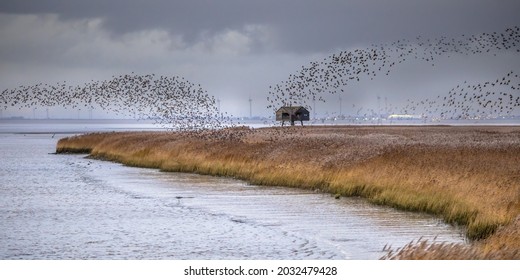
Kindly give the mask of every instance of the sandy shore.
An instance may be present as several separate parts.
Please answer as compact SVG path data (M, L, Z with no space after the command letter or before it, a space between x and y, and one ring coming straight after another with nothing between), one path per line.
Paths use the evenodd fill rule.
M387 258L494 259L520 259L520 127L506 126L468 126L464 127L436 126L309 126L305 127L265 128L261 129L235 128L224 131L196 133L147 132L94 133L59 140L56 152L76 152L89 153L94 157L117 161L132 166L159 168L166 171L190 172L239 178L255 184L274 185L314 189L330 193L336 196L361 196L376 204L389 205L400 209L433 213L450 223L464 225L469 239L474 241L469 245L433 245L427 241L416 243L397 251L389 252Z

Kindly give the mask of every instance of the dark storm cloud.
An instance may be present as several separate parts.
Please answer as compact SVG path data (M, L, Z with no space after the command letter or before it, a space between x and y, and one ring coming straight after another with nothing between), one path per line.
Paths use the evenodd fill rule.
M397 0L391 1L382 0L326 1L302 0L298 1L278 0L247 1L239 0L222 0L218 1L206 0L177 1L159 0L112 0L71 1L49 0L38 1L18 0L5 0L0 3L0 13L54 13L65 19L89 18L96 17L102 18L107 28L116 35L133 31L154 28L162 28L176 35L180 35L189 43L196 42L202 34L214 34L227 29L239 29L248 24L268 25L276 31L278 46L286 51L325 51L362 44L379 43L417 36L456 36L463 34L500 30L519 23L517 12L520 10L520 2L516 0L507 0L495 1L491 0L463 1L444 0L438 1Z
M340 50L364 50L372 44L386 44L402 39L414 41L417 36L434 39L443 36L450 38L487 32L501 32L511 26L520 26L520 1L516 0L331 0L327 1L309 0L191 0L181 1L159 0L29 0L1 0L0 6L0 85L4 88L41 82L66 80L80 83L94 79L106 79L115 74L124 74L132 71L143 74L179 75L202 85L211 94L222 100L223 109L237 115L248 115L249 98L253 98L255 107L253 114L272 114L266 111L266 95L270 86L278 83L313 61L319 61ZM451 57L440 61L435 67L417 60L406 61L389 76L350 85L345 89L344 108L374 107L378 96L388 98L388 102L396 104L410 97L442 94L464 80L486 80L490 77L499 77L508 71L520 69L517 53L505 53L496 57L483 55ZM321 111L338 111L336 95L327 103L318 105Z

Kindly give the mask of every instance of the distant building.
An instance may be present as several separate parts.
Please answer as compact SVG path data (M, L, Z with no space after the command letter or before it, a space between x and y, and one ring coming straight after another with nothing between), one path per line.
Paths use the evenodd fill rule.
M418 120L422 119L422 116L420 115L401 114L400 114L392 114L388 116L387 119L392 120Z
M282 126L284 125L285 121L290 121L292 127L293 126L295 121L300 121L302 126L303 126L303 121L309 121L310 119L310 113L307 109L302 106L283 106L276 111L276 121L280 121L282 122Z

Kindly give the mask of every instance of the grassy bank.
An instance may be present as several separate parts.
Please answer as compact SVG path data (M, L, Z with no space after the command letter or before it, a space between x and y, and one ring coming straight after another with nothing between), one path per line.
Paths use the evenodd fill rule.
M231 132L191 134L186 133L134 132L91 134L62 139L58 143L56 152L89 152L91 156L116 161L132 166L158 168L165 171L190 172L243 179L253 184L274 185L314 189L345 196L363 196L375 204L389 205L400 209L433 213L451 223L465 225L468 238L475 240L466 252L459 246L433 245L424 243L414 244L398 252L389 253L388 258L416 258L444 258L448 255L464 258L520 258L520 243L518 238L505 238L509 233L519 236L518 223L514 222L520 213L520 127L327 127L268 128L255 130L235 129ZM462 256L454 252L465 252Z

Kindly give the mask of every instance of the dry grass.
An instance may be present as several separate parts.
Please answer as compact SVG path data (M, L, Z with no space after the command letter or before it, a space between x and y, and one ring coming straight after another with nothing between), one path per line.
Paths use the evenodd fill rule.
M381 259L397 259L418 260L431 259L454 260L474 259L475 260L495 260L499 259L512 260L516 260L520 259L520 246L517 245L520 243L520 218L508 225L502 226L492 235L486 239L474 242L470 245L464 244L435 243L427 240L420 240L410 243L404 247L400 248L395 251L389 248L386 255Z
M387 205L406 210L428 212L438 215L448 222L465 225L467 236L472 240L480 240L462 251L462 245L433 245L425 241L413 244L397 252L390 252L387 258L451 258L519 258L520 240L507 234L518 234L519 222L514 222L520 214L520 127L339 127L268 128L251 131L247 129L235 129L232 137L210 134L195 135L176 133L145 132L94 134L59 140L57 152L90 152L92 156L120 162L133 166L160 168L167 171L179 171L233 177L246 180L254 184L275 185L315 189L346 196L362 196L375 203Z

